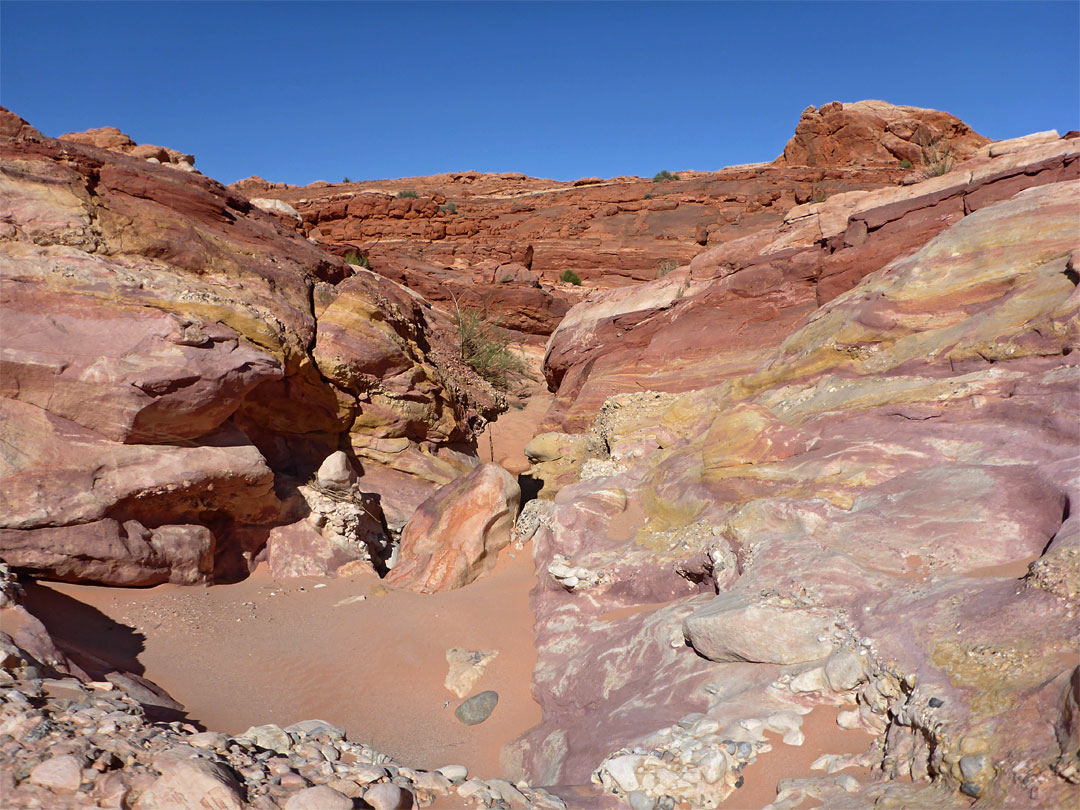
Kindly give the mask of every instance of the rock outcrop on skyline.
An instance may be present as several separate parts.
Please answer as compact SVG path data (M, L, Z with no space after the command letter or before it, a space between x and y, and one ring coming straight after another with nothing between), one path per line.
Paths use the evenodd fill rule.
M583 290L559 281L564 271L574 272L590 290L632 285L662 276L711 247L778 223L792 206L844 192L893 186L922 167L921 144L944 139L957 158L967 158L988 141L949 114L876 102L832 103L805 114L783 156L772 163L737 166L714 172L679 172L674 179L623 177L560 182L507 173L460 172L427 177L290 187L252 177L233 186L247 196L283 202L296 212L281 214L282 220L340 255L361 254L374 270L419 292L435 302L481 308L496 314L507 328L529 335L549 335L571 305L581 300ZM518 266L533 274L522 280Z
M138 144L126 134L113 126L79 132L67 133L59 136L59 140L83 144L118 152L153 163L168 164L186 171L194 171L195 156L166 147L162 147L149 144Z
M355 268L282 227L239 195L197 174L87 144L45 138L6 110L0 152L4 204L0 240L5 341L0 404L5 425L0 478L5 506L0 527L0 555L14 566L57 578L127 585L205 581L246 575L274 526L300 520L311 510L297 491L328 454L344 449L363 473L361 486L392 531L399 531L415 506L477 463L459 450L499 407L499 395L462 365L446 340L451 326L424 299L368 271ZM330 541L358 546L358 538L345 536Z
M794 133L775 163L786 166L890 166L903 161L914 167L920 166L944 153L946 147L956 163L973 157L989 140L975 132L964 122L946 112L907 106L896 106L883 101L865 100L853 103L832 102L819 108L810 106L803 111Z

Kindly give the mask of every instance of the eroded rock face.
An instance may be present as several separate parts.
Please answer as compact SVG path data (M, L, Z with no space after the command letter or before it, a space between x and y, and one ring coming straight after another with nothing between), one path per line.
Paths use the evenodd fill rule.
M612 398L587 436L578 482L562 485L532 533L537 570L584 568L595 575L588 588L569 588L559 576L543 577L532 595L539 655L534 687L545 721L504 752L505 765L547 784L593 782L643 806L664 796L706 808L733 792L743 766L779 747L802 744L804 717L813 706L854 704L837 722L878 736L864 762L881 769L869 785L828 777L784 782L774 807L795 808L810 796L837 808L891 802L942 808L976 795L991 806L1066 806L1078 798L1071 738L1075 724L1074 671L1080 627L1076 589L1064 584L1077 570L1075 520L1068 505L1079 498L1076 441L1080 305L1074 261L1080 182L1072 180L1027 189L957 219L919 249L908 250L793 326L750 372L676 396L642 393Z
M830 102L819 108L811 106L803 111L794 134L775 163L788 166L892 165L905 160L914 167L924 164L926 147L938 142L947 143L958 162L973 156L978 149L989 142L956 117L944 112L914 107L893 105L883 101L866 100L853 103Z
M655 281L628 288L595 293L571 310L548 342L544 372L556 398L542 428L583 433L610 395L648 390L682 393L750 373L808 315L871 273L918 248L935 235L986 205L1009 198L1023 189L1080 176L1080 151L1075 140L1053 140L1021 145L994 158L984 153L947 174L904 187L843 193L789 209L781 223L706 250L691 261L688 267Z
M163 164L169 164L186 171L194 171L195 157L190 154L185 154L170 148L136 143L127 135L115 127L106 127L80 132L67 133L59 136L58 140L84 144L121 153L152 162Z
M788 208L844 192L894 187L913 171L901 163L909 158L917 171L923 160L920 144L940 137L958 161L972 156L986 141L953 116L938 112L869 101L843 105L836 103L806 111L784 155L773 163L738 166L715 172L679 172L677 178L657 181L639 177L591 178L570 183L510 174L457 173L396 180L289 187L252 177L234 186L266 207L275 199L290 207L281 211L282 221L340 254L362 255L376 272L398 281L443 305L481 309L507 328L528 336L550 335L568 309L591 290L623 287L662 277L712 247L780 223ZM560 281L566 270L584 280L584 288Z
M11 563L46 576L130 586L245 576L274 526L300 521L310 510L298 490L332 451L351 449L363 492L380 501L394 532L422 500L472 465L446 445L464 446L501 404L496 394L457 361L443 342L451 327L425 300L370 272L359 271L303 239L239 195L198 174L147 160L115 130L57 140L46 138L6 110L0 140L0 266L5 350L0 371L0 409L4 414L0 452L0 482L5 506L0 523L0 554ZM388 474L405 480L396 490L383 480Z

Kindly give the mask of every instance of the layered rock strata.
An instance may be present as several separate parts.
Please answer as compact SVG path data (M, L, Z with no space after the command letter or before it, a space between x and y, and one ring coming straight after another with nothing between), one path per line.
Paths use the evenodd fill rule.
M485 309L509 328L528 335L549 335L570 306L580 300L582 290L559 281L565 271L573 272L591 289L617 287L654 279L687 262L709 247L778 223L790 207L854 189L868 190L894 185L923 168L922 143L946 143L956 159L966 159L988 141L948 113L870 101L849 104L834 103L806 110L783 156L773 163L731 167L718 172L682 172L660 181L637 177L587 178L570 183L531 178L521 174L461 172L422 178L291 187L252 178L234 186L251 197L282 202L281 220L342 255L357 254L377 271L416 290L435 302Z
M946 174L906 186L837 194L822 202L802 204L789 209L780 223L709 249L665 278L623 289L596 292L568 313L548 342L544 374L557 396L543 426L547 430L583 432L609 395L647 390L682 392L748 373L765 359L802 319L871 273L911 251L966 216L1023 189L1080 176L1080 141L1055 138L995 145Z
M868 731L875 739L864 755L821 757L822 776L782 781L771 810L793 809L812 797L830 807L900 806L955 807L977 798L987 806L1067 807L1080 797L1076 716L1079 557L1076 545L1078 344L1080 337L1076 218L1080 181L1048 182L968 212L967 195L986 191L968 176L962 185L943 177L935 188L955 199L956 212L922 248L908 249L793 325L749 371L678 395L647 391L610 397L587 436L576 483L566 482L531 521L537 570L549 573L532 593L539 656L533 686L545 720L504 753L506 766L548 785L590 781L637 807L715 807L753 777L750 764L804 743L807 716L817 707L840 707L839 727ZM1054 142L995 183L1070 170L1072 147ZM848 232L850 216L824 239Z
M500 406L501 398L459 361L448 341L452 326L422 298L373 273L351 266L290 231L239 195L196 173L77 141L47 139L12 113L3 110L0 143L0 264L4 341L0 387L3 441L0 445L0 555L12 565L50 577L124 585L203 581L247 575L273 527L301 520L313 509L299 490L327 455L343 449L356 467L375 527L387 539L396 536L418 504L477 464L468 450L474 433Z

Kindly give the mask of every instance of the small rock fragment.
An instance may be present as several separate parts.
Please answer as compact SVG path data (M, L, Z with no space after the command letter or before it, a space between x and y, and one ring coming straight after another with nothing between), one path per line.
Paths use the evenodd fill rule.
M476 725L485 721L492 713L498 702L498 693L493 690L486 690L464 701L455 711L455 715L460 722L469 726Z
M79 789L82 779L82 768L75 756L70 755L55 756L42 762L31 770L29 780L33 783L45 788L59 792L73 792Z
M352 810L354 801L325 784L304 789L290 796L283 806L283 810Z

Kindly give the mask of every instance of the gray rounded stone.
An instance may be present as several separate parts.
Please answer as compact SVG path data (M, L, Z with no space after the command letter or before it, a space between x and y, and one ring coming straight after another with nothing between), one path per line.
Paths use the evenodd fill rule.
M469 726L476 725L485 721L491 714L498 702L498 693L492 690L487 690L467 699L456 709L455 714L458 720L462 723Z
M655 806L654 800L641 790L631 792L628 796L629 804L632 810L654 810Z
M980 774L983 769L985 761L985 756L977 756L967 755L960 758L959 765L964 780L969 781L973 780Z

